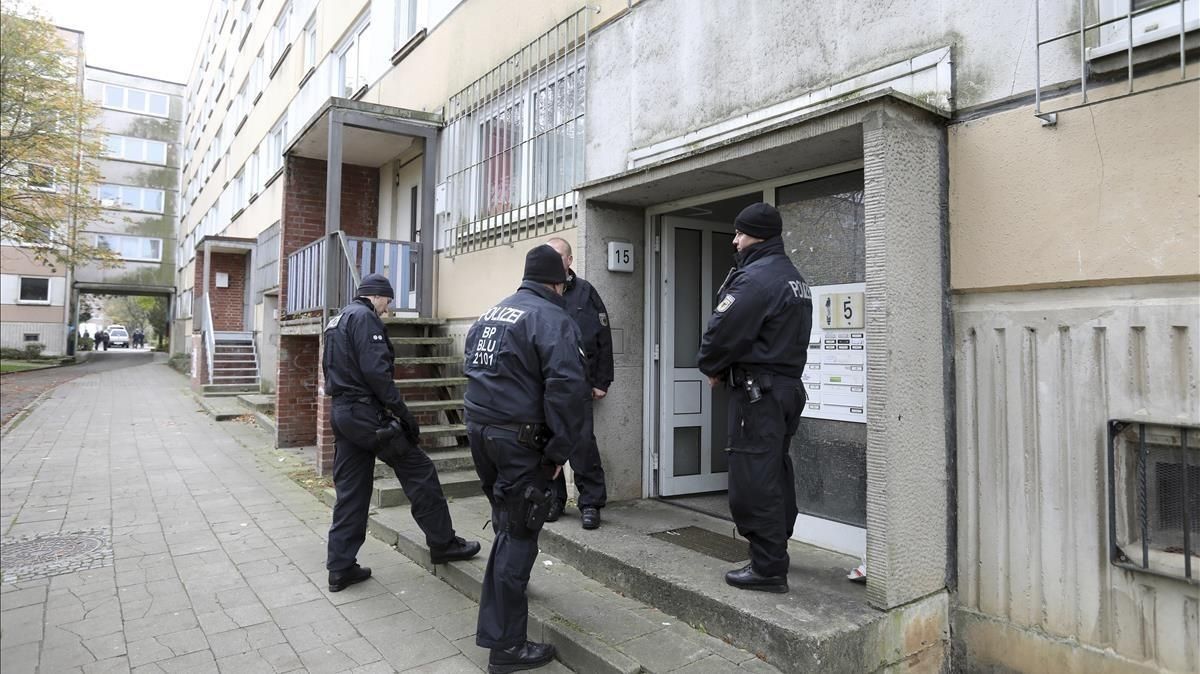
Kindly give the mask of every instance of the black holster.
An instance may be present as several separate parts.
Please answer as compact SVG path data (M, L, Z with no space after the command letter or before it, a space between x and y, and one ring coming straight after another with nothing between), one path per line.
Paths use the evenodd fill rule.
M553 501L553 496L550 490L531 485L527 485L520 497L510 499L506 502L508 513L507 529L509 534L518 539L530 539L536 536L544 525Z
M376 431L376 443L373 451L381 461L390 466L405 454L412 449L413 445L408 439L402 422L394 417L390 417L383 421L383 425Z

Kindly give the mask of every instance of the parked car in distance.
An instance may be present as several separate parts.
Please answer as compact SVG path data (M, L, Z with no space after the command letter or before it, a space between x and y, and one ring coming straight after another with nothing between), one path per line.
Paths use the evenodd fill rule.
M131 344L129 334L123 326L114 325L109 327L108 331L109 339L109 347L114 348L120 347L125 348L130 348Z

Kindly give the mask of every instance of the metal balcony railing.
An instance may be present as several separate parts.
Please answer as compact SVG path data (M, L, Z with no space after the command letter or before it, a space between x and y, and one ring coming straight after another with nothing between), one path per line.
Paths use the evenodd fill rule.
M288 256L288 284L286 304L286 313L292 315L327 309L336 309L350 302L362 278L370 274L381 274L388 278L395 291L394 310L413 311L420 305L418 296L420 243L351 236L338 232L313 242ZM337 256L339 273L335 276L335 306L325 307L326 293L325 266L327 253Z
M1108 425L1107 457L1109 546L1111 563L1124 568L1184 580L1192 584L1200 584L1200 572L1196 569L1200 535L1200 427L1112 419Z

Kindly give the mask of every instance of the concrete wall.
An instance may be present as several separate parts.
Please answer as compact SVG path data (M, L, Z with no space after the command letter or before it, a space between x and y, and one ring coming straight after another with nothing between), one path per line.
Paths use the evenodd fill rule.
M1200 201L1195 197L1200 171L1200 80L1183 85L1059 114L1056 127L1041 127L1029 106L953 125L949 129L951 248L951 283L955 289L966 290L1106 283L1200 274Z
M1101 656L1121 658L1121 662L1177 671L1200 671L1200 587L1115 568L1107 560L1106 423L1108 419L1153 419L1176 423L1200 424L1200 396L1196 375L1200 350L1200 282L958 295L954 302L958 435L958 594L964 653L969 663L1026 671L1095 672Z
M525 256L529 250L553 237L561 237L574 245L578 230L571 228L562 231L452 257L438 255L435 260L436 313L439 317L455 320L466 320L470 323L491 306L517 289L520 284L523 273ZM462 353L462 344L456 353Z
M751 3L731 3L718 0L661 0L637 5L629 15L597 32L589 48L587 179L592 180L623 171L630 151L787 100L803 93L940 47L953 46L956 85L954 104L959 110L1029 91L1034 87L1034 3L971 3L935 4L912 1L888 3L885 8L870 0L805 2L767 0ZM1078 63L1071 61L1073 51L1066 45L1042 52L1042 83L1077 77ZM1067 30L1078 22L1074 3L1042 3L1041 25L1043 37Z

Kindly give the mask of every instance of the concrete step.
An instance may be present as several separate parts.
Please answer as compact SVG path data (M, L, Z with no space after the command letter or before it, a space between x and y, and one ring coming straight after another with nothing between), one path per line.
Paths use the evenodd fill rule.
M428 439L450 437L465 437L467 433L465 424L444 424L440 425L432 425L422 426L420 432L423 439Z
M255 393L251 394L238 395L238 399L241 404L251 411L274 415L276 398L274 395L268 394Z
M768 595L731 588L724 581L724 573L745 564L745 560L729 561L670 541L680 535L664 533L692 526L710 533L709 538L749 559L747 542L736 536L733 523L657 500L641 500L609 506L602 511L603 523L599 530L585 531L578 526L578 514L572 507L558 522L545 525L539 541L542 549L617 591L695 624L702 624L708 632L736 646L752 650L784 672L841 671L881 671L909 659L931 654L946 636L948 604L945 593L932 595L887 613L867 604L865 586L849 582L844 575L861 560L796 542L790 544L789 594Z
M418 401L406 401L407 408L413 412L425 412L451 410L462 410L465 402L461 399L452 399L450 400Z
M779 672L777 668L757 658L753 652L738 649L652 606L625 596L586 576L561 559L543 552L537 556L528 588L529 606L529 639L555 644L560 662L577 671L600 674L633 674L639 672ZM494 533L486 524L491 517L490 506L484 497L454 498L449 504L454 524L460 535L470 539L478 538L484 548L475 559L443 565L432 565L423 536L405 507L375 509L369 517L369 532L477 602ZM332 504L334 497L332 488L323 494L326 503ZM566 524L578 528L578 518Z
M425 365L440 365L461 364L464 358L460 355L452 356L404 356L396 357L394 361L396 365L402 366Z
M461 471L474 471L474 465L469 448L454 446L442 448L423 447L439 474ZM394 472L385 464L376 460L374 471L374 476L378 479L385 479L394 476Z
M477 474L472 470L439 472L439 480L442 486L443 492L447 499L475 497L481 494L480 485ZM372 497L372 506L378 508L384 508L408 505L409 501L400 484L393 472L391 476L375 479Z
M467 382L467 377L444 377L442 378L410 378L393 380L395 384L400 390L415 388L429 388L444 387L465 386Z
M240 383L215 383L202 385L202 389L205 395L218 394L227 394L232 397L242 393L258 392L259 388L257 383L250 384Z
M447 337L432 336L430 337L392 337L388 340L396 347L405 346L434 346L449 345L453 343L453 338Z
M234 394L229 395L213 394L206 392L202 395L196 396L197 401L203 411L217 421L224 421L239 418L248 414L247 410L238 402Z
M383 323L387 326L440 326L446 324L446 319L430 317L401 317L394 316L382 318Z

